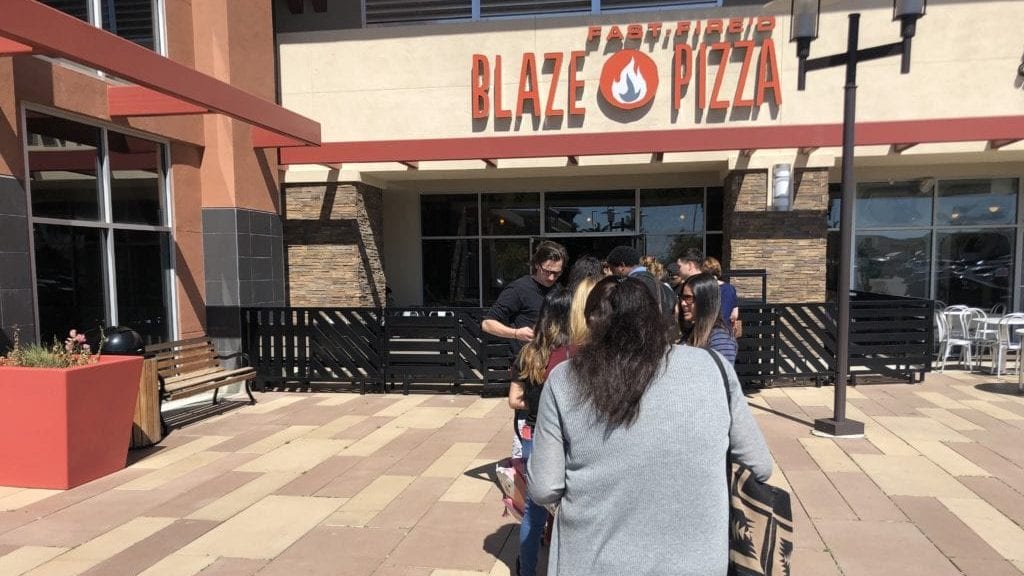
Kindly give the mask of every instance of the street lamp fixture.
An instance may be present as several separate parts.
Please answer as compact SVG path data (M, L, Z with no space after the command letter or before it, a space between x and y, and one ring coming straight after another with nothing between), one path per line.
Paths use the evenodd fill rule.
M838 307L834 412L833 417L815 420L815 433L831 436L848 436L863 435L864 424L845 417L846 399L846 387L849 374L850 297L852 249L853 207L856 197L855 190L854 163L856 112L856 75L859 62L897 55L901 56L901 74L909 74L910 66L911 40L916 33L916 22L926 14L927 0L893 0L893 20L900 22L901 41L868 48L859 48L859 12L848 15L848 40L846 52L810 59L810 43L817 38L820 13L820 0L792 0L791 41L796 42L798 62L798 90L804 90L806 72L841 66L845 67L844 108L842 153L842 189L840 233L841 249Z

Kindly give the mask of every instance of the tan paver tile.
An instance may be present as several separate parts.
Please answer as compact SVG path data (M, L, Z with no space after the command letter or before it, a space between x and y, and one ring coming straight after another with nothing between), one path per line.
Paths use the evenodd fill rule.
M913 456L918 455L917 451L904 441L885 427L873 421L871 422L865 422L865 438L879 450L886 455L893 456Z
M351 440L344 440L301 438L296 440L262 455L238 468L237 471L258 472L286 472L290 471L303 472L313 468L331 457L336 455L351 443Z
M949 498L939 497L940 502L945 506L1005 558L1011 560L1024 560L1024 530L988 503L979 498Z
M337 434L366 419L366 416L358 415L344 415L312 431L304 437L309 438L332 438Z
M246 453L257 453L264 454L269 452L316 429L316 426L290 426L248 446L235 451Z
M1024 420L1024 416L997 406L995 403L981 400L966 400L962 403L968 407L1003 421L1017 421Z
M827 473L828 478L839 493L860 519L865 520L888 521L907 521L906 517L893 502L869 477L858 469L858 472L831 472Z
M961 482L976 494L1020 526L1024 526L1024 495L1012 489L1001 479L990 477L978 477L974 478L960 478Z
M924 456L954 476L991 476L989 473L943 443L938 441L916 440L908 440L910 444Z
M786 474L788 481L803 505L811 519L827 518L836 519L857 519L856 515L822 471L791 471Z
M800 406L818 406L833 407L835 390L831 387L789 387L783 389L788 397L795 403ZM865 399L865 397L856 387L847 387L847 399Z
M940 392L923 391L919 391L914 394L930 402L939 408L946 409L953 408L953 409L965 407L960 402Z
M454 478L459 476L476 457L486 444L480 443L470 443L456 442L423 473L423 477L449 477Z
M350 393L334 393L327 395L320 395L323 399L318 402L318 405L325 406L339 406L359 398L360 394Z
M310 470L306 471L294 480L274 491L274 493L281 495L304 496L311 496L340 476L359 462L362 458L345 456L333 456Z
M60 559L65 561L90 560L97 562L104 560L165 528L174 522L174 518L148 517L143 516L132 520L81 545L65 553Z
M255 405L245 407L236 411L241 414L266 414L288 406L306 399L306 397L301 395L290 395L276 398L272 400L260 402Z
M999 559L1000 560L968 558L960 558L956 557L951 559L965 576L1021 576L1022 572L1011 561ZM1024 561L1020 564L1024 565Z
M180 550L179 554L222 556L241 558L264 559L274 558L312 528L321 522L343 504L342 500L327 498L282 496L268 496L225 522Z
M17 488L5 496L0 496L0 512L7 511L17 510L21 508L61 493L59 490L37 489L25 489Z
M945 556L953 558L1002 559L1001 555L937 499L928 497L897 496L892 498L918 528Z
M908 574L907 567L912 564L915 574L935 576L961 576L959 570L911 523L895 522L820 520L816 524L826 545L831 552L844 576L873 576L893 574Z
M58 558L44 564L26 573L25 576L76 576L84 572L94 565L96 561L88 560L63 560Z
M430 576L487 576L491 573L487 571L470 571L458 570L436 569L430 573Z
M1024 561L1019 561L1015 560L1010 562L1022 573L1024 573Z
M369 456L375 453L379 449L398 437L402 435L405 429L386 426L374 431L349 446L342 451L340 455L353 456Z
M472 404L459 412L458 417L463 418L485 418L500 400L501 399L485 398L479 398Z
M792 554L792 562L794 567L799 567L798 570L805 574L817 576L842 576L832 554L826 551L811 550L803 548L795 548Z
M428 510L433 506L452 483L451 479L445 478L417 478L385 508L369 522L369 526L375 527L409 529L416 525Z
M390 425L399 428L434 429L440 428L458 415L461 409L456 407L416 407L394 419Z
M354 496L378 477L385 473L394 474L388 470L396 462L396 458L377 455L355 459L358 461L342 474L329 482L316 492L315 496L350 498Z
M441 496L440 501L455 502L482 502L494 484L489 477L479 478L467 475L464 471L451 485L445 493ZM478 459L471 462L466 471L488 465L493 469L493 461Z
M391 476L385 475L379 477L353 497L346 502L323 523L329 526L364 526L368 523L381 511L385 508L416 479L410 476Z
M832 439L813 437L811 438L799 438L800 442L822 471L827 472L860 472L859 468Z
M512 523L499 528L496 532L483 534L476 530L456 528L454 523L445 533L445 538L437 538L437 527L419 525L411 530L408 535L395 549L387 561L398 565L421 566L457 570L480 571L486 573L493 567L494 557L481 544L485 538L504 542L513 528Z
M195 488L187 491L148 511L147 514L155 516L182 518L209 504L259 477L261 474L254 473L229 471L199 485Z
M146 457L131 466L138 468L151 469L163 468L198 453L203 452L216 445L229 440L230 436L201 436L185 444L159 452L151 456Z
M267 565L267 560L234 558L219 558L202 572L202 576L253 576Z
M385 417L397 417L405 413L426 401L430 397L425 395L405 397L401 399L374 414L374 416Z
M190 454L169 464L165 467L157 469L141 477L121 485L116 490L151 490L162 486L172 481L187 475L225 456L224 452L199 452L194 454Z
M176 554L173 554L158 562L138 575L141 576L193 576L201 572L218 559L214 556L207 556Z
M937 421L950 428L957 431L982 430L982 427L974 423L955 414L944 408L918 408L917 411L927 417ZM961 405L960 408L967 408Z
M899 495L968 498L974 495L953 477L923 456L883 456L860 454L855 454L851 456L872 480L887 494L891 496Z
M204 520L225 521L241 511L297 478L300 474L296 472L278 472L265 474L242 486L187 516L186 518Z
M58 547L32 546L24 546L0 557L0 575L7 576L18 576L47 562L65 552L68 548Z
M933 419L922 417L890 416L880 416L875 418L876 421L897 436L906 441L917 440L931 440L949 442L971 442L969 438Z

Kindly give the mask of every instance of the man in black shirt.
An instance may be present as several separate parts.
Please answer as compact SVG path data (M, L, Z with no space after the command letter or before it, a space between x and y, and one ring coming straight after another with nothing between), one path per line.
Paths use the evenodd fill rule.
M673 290L667 285L656 279L646 267L640 265L639 253L631 246L622 245L614 247L608 256L607 261L614 275L624 278L633 277L643 282L649 289L665 319L666 323L671 327L676 326L677 307L678 301Z
M536 322L547 291L557 282L562 273L567 257L566 249L558 243L543 240L537 247L531 258L531 274L523 276L509 284L501 293L486 315L481 327L487 333L497 337L513 339L513 351L517 354L525 342L531 341L533 334L533 328Z

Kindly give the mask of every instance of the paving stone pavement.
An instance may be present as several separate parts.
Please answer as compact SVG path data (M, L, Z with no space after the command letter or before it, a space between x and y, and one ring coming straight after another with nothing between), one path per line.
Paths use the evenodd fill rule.
M0 487L0 576L142 575L147 576L327 576L508 576L517 551L516 523L501 513L500 492L493 481L493 464L509 452L511 414L503 399L483 399L468 395L362 395L347 393L264 393L257 403L175 430L156 447L131 452L127 469L67 492ZM847 415L867 425L863 439L826 439L810 434L813 418L831 415L832 388L774 387L747 396L778 464L772 482L793 492L795 522L794 573L816 575L938 575L997 576L1024 573L1024 405L1011 379L949 371L928 375L924 384L866 384L849 388Z

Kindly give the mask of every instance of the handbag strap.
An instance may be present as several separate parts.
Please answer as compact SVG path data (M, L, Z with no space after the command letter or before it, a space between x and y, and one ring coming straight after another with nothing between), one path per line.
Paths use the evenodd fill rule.
M730 418L730 429L731 427L731 388L727 374L723 364L722 364L721 360L717 354L709 350L708 352L717 366L722 379L725 390L727 401L727 407Z

